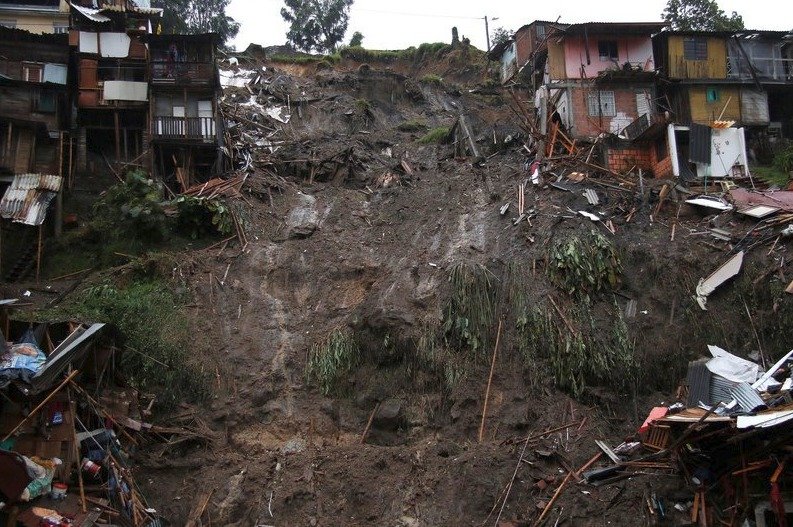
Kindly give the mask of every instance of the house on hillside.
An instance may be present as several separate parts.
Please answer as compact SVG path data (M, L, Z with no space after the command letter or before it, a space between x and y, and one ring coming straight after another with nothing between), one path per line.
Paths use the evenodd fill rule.
M665 80L664 94L676 119L680 122L708 124L714 121L733 121L736 125L748 127L750 132L767 132L774 136L793 137L793 35L785 32L744 30L737 32L664 32L656 35L654 42L657 66Z
M197 35L150 35L145 39L149 46L150 62L150 93L151 121L149 142L151 146L153 173L164 179L173 179L186 188L200 179L205 180L221 172L222 119L217 118L219 114L217 104L220 88L216 51L218 42L217 34L201 34Z
M662 23L606 23L593 22L569 25L547 41L547 57L543 65L544 81L537 101L547 101L553 111L551 120L559 123L570 138L591 140L603 133L619 134L627 126L641 115L655 113L656 77L651 36L667 26Z
M489 53L489 59L500 62L500 80L503 85L510 82L528 67L528 71L534 71L535 62L544 60L544 54L547 50L547 40L558 31L569 25L556 22L542 21L535 21L518 29L510 39L501 43L493 48ZM538 84L531 85L536 88Z
M49 33L62 34L68 33L69 27L69 3L65 0L0 0L0 26L24 30L36 34L45 34Z
M120 0L100 0L98 8L91 7L95 0L77 0L71 3L72 24L69 39L77 68L77 120L78 138L76 146L77 169L84 170L93 168L103 170L108 161L127 162L139 162L149 150L149 53L145 39L158 25L163 10L139 6L148 3Z
M63 157L64 137L69 128L71 109L68 86L68 74L69 52L66 34L50 34L36 35L18 29L0 28L0 174L8 178L16 174L35 173L53 175L62 175L64 163Z

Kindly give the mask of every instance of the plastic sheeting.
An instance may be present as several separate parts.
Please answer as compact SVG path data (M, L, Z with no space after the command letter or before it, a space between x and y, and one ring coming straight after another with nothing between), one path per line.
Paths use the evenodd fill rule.
M98 34L94 32L79 31L79 49L80 53L97 54L99 51L99 47Z
M49 63L44 65L43 72L43 82L64 85L67 83L67 66L64 64L53 64Z
M753 383L761 376L761 370L759 365L755 363L741 358L728 352L720 347L709 345L708 348L714 358L707 362L708 369L713 373L736 383Z
M130 37L126 33L112 32L103 32L99 34L99 50L102 57L115 58L125 58L129 56L131 41Z
M105 81L103 97L106 101L115 100L131 101L144 102L148 100L148 84L145 82L121 81Z

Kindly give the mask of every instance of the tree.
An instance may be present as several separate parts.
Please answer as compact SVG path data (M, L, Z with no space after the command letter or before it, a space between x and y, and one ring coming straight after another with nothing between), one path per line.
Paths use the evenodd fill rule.
M670 23L673 30L690 31L735 31L744 29L744 23L741 15L734 11L728 17L715 0L668 0L667 5L662 14L663 20Z
M493 49L500 44L507 41L512 38L513 32L503 27L498 27L500 28L495 29L493 33L491 39Z
M297 48L309 52L313 50L320 52L332 52L341 41L347 29L349 18L349 10L354 0L284 0L285 7L281 9L281 15L286 22L290 23L290 28L287 34L287 40Z
M358 31L357 31L355 32L354 32L349 43L350 48L351 47L358 47L362 46L362 42L364 37L362 33Z
M217 33L223 46L229 40L234 38L238 33L240 24L230 17L226 15L225 10L231 0L161 0L160 5L164 10L162 26L165 33L185 33L189 34L210 33Z

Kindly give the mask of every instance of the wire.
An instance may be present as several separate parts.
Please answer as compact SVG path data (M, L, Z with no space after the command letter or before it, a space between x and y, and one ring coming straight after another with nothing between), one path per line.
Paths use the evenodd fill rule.
M455 15L431 14L413 13L390 11L378 10L363 8L355 8L354 6L353 11L359 11L368 12L381 14L385 14L405 16L410 16L426 18L437 18L464 19L471 20L484 20L484 17L457 16Z

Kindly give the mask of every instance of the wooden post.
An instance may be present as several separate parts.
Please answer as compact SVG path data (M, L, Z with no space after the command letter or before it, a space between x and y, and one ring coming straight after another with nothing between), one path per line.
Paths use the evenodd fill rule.
M478 438L480 444L483 440L485 420L486 418L488 404L490 391L498 349L502 325L502 321L500 318L497 332L497 336L492 358L488 382L486 390L482 415Z
M114 120L115 142L116 162L119 162L121 158L120 135L120 122L118 110L114 110Z
M82 471L81 466L80 444L77 437L76 422L76 405L71 396L71 391L67 389L69 394L70 410L72 412L72 416L74 451L76 468L78 475L78 480L81 503L82 512L87 513L87 505Z
M40 278L41 266L42 255L43 243L43 223L39 226L38 239L38 243L36 265L36 282L39 282Z
M68 167L68 178L69 186L70 191L73 187L73 137L70 133L69 138L69 147L68 158L69 162Z

